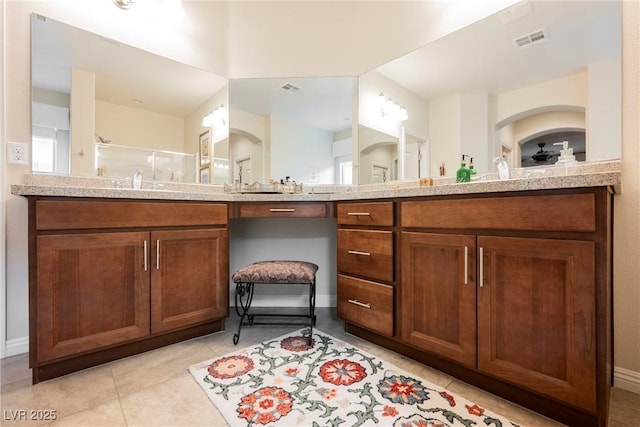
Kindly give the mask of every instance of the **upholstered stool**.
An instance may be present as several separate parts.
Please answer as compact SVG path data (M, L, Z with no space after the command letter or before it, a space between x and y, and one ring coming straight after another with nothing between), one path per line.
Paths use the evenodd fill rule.
M317 265L309 262L301 261L260 261L239 269L233 274L232 279L236 284L235 297L236 312L240 318L238 330L233 339L234 344L238 343L241 329L247 318L247 325L261 324L290 325L297 323L257 322L253 321L255 317L299 317L308 319L308 323L303 324L309 327L308 332L308 339L311 346L313 327L315 320L315 293ZM296 284L309 286L309 310L307 314L265 313L255 314L249 313L253 296L254 284Z

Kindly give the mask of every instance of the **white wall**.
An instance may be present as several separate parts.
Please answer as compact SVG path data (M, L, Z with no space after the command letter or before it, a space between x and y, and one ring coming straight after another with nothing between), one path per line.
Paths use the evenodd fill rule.
M0 86L0 99L3 100L0 104L0 201L3 205L0 209L0 227L6 227L5 208L5 201L7 200L5 167L6 163L5 157L7 136L5 132L5 64L4 55L0 55L0 81L3 82ZM0 358L4 358L6 353L6 309L7 305L6 296L6 243L6 239L0 238ZM4 0L0 6L0 23L5 21ZM0 31L0 45L5 46L5 38L4 31Z
M430 142L431 160L430 168L433 171L439 170L440 164L444 162L446 171L445 175L450 177L456 175L456 171L460 166L461 155L462 155L460 128L461 124L460 119L460 96L456 94L445 98L431 101L429 105L430 130L429 135Z
M561 78L496 95L496 110L497 128L501 127L503 122L508 123L518 118L524 113L537 110L543 110L551 106L575 106L586 108L588 101L588 75L586 71Z
M334 168L332 151L333 145L333 133L318 129L309 127L285 117L273 115L270 117L271 135L271 176L267 177L278 181L289 176L298 183L310 183L314 169L318 174L318 179L313 183L326 184L333 184ZM296 158L296 163L290 160Z
M113 144L178 152L184 152L185 148L184 138L185 130L185 122L183 118L115 104L95 100L95 133L108 140Z
M621 125L622 92L620 87L621 63L620 58L613 58L589 65L588 72L588 127L586 145L587 160L596 159L619 159L621 155Z
M640 312L638 308L640 300L640 264L638 260L638 248L640 248L640 228L637 223L640 216L640 119L640 2L623 2L622 7L623 24L622 109L622 151L623 173L621 193L614 197L614 235L613 264L614 286L613 292L614 302L614 338L615 384L640 393Z
M243 266L259 260L272 259L302 260L312 262L320 266L317 273L316 306L321 307L336 306L336 239L336 224L334 219L317 219L299 218L297 219L253 219L231 220L229 231L233 237L230 241L230 271L234 271ZM274 286L257 287L254 302L255 306L305 306L308 301L308 286ZM235 306L234 295L234 285L230 283L230 293L231 305ZM269 296L269 302L264 297L266 292Z
M95 104L94 100L95 96L95 74L75 67L71 72L70 116L71 132L71 172L76 175L81 175L88 176L95 175L93 153L95 138Z
M475 169L478 173L483 173L490 172L494 170L492 159L489 154L492 149L489 137L489 95L485 92L465 92L460 95L460 147L461 153L473 158ZM468 158L466 164L470 165L470 159Z

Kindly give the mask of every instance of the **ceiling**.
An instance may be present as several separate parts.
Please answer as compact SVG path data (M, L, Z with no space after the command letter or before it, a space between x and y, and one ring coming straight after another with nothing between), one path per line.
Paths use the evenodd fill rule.
M187 116L228 83L226 78L138 49L62 23L48 18L40 17L32 20L32 86L69 94L71 89L70 68L76 68L95 71L96 99L103 101L180 117Z
M258 79L231 79L229 89L229 99L231 107L250 113L263 115L267 114L285 116L311 127L332 132L337 132L347 129L351 129L352 110L354 101L353 96L357 89L357 79L346 77L318 77L314 78L280 78Z
M426 100L436 99L459 92L479 91L496 94L569 75L585 69L585 65L602 59L621 55L621 7L618 1L548 1L524 1L475 23L377 68L383 74ZM533 33L545 28L546 40L519 49L514 40Z

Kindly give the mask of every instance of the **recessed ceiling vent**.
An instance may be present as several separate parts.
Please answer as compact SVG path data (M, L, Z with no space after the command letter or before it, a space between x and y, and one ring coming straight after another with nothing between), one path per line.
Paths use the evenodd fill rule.
M546 28L541 29L526 35L514 39L515 44L520 48L525 48L530 46L536 44L546 41L549 39L548 33Z
M286 91L292 93L294 93L300 90L300 88L288 83L284 85L281 88Z

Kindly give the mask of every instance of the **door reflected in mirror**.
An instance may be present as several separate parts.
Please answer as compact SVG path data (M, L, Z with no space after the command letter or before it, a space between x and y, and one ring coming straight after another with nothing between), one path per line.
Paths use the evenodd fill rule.
M228 147L220 149L227 153L230 166L229 183L243 183L249 181L258 181L266 183L272 180L278 182L288 179L305 185L340 184L351 184L351 174L346 169L351 167L352 157L352 113L357 85L357 77L315 77L303 78L232 79L229 84L230 122ZM219 152L216 144L213 152Z
M62 23L49 18L34 14L32 20L32 152L39 154L33 156L32 171L89 176L131 177L135 170L141 170L145 180L195 182L199 180L198 136L209 128L202 124L203 118L221 105L228 105L228 83L227 79ZM228 131L219 125L214 125L213 141L224 139Z
M371 128L360 125L358 130L359 148L359 184L363 185L384 183L398 179L398 152L399 138Z

